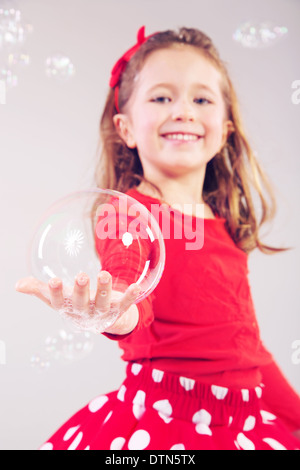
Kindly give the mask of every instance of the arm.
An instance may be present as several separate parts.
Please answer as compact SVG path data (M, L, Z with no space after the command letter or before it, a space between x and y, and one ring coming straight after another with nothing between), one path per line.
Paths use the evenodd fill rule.
M156 241L151 243L148 236L143 236L137 237L133 230L133 237L130 244L124 244L122 237L127 227L132 221L127 214L112 213L112 215L100 216L95 229L95 244L101 266L101 268L110 273L112 277L112 289L115 293L124 291L130 286L138 281L141 276L144 276L143 283L148 277L152 267L157 263L155 245ZM104 335L112 339L119 340L123 339L134 330L142 328L149 325L153 321L152 300L153 296L149 296L137 304L131 305L126 312L122 314L118 320L111 326L105 330ZM123 224L123 232L120 232L119 223ZM145 230L142 234L146 234ZM148 266L148 270L144 268Z
M112 327L107 330L102 334L112 340L119 341L124 339L133 332L148 326L153 322L154 316L152 306L153 295L151 295L136 305L132 305L134 310L124 314L120 318ZM123 321L123 316L124 318L124 324Z

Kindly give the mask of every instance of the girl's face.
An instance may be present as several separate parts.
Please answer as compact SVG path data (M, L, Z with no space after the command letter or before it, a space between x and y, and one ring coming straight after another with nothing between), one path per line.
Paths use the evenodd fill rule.
M204 172L207 163L222 147L226 141L232 123L226 119L226 110L220 87L221 79L221 74L203 54L193 46L180 45L166 49L156 50L149 55L136 79L132 95L126 105L124 113L114 116L114 123L120 135L130 148L137 148L144 172L144 176L154 182L161 176L174 177L192 172L196 174L198 170Z

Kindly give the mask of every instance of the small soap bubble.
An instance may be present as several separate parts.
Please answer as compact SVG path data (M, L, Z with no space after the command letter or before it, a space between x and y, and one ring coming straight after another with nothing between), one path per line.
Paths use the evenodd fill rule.
M270 21L260 22L251 21L247 21L239 26L233 35L233 39L244 47L249 48L258 49L263 48L274 45L277 42L285 35L288 33L288 28L284 26L278 26Z
M50 366L50 362L47 358L43 357L40 353L36 353L32 355L30 359L30 363L31 367L41 372L48 370Z
M48 77L63 81L69 79L73 77L75 73L75 68L69 57L62 54L57 54L50 56L46 59L45 64L45 72Z
M3 67L1 68L0 69L0 80L6 85L6 89L8 89L16 87L18 84L18 77L12 69L4 67Z
M15 51L11 51L8 55L7 61L9 69L10 68L11 69L15 67L27 67L30 63L30 57L28 53L27 52Z
M10 8L5 8L0 8L0 47L8 47L23 44L27 38L29 34L31 34L33 29L31 24L26 23L23 19L20 9Z
M46 371L55 364L68 365L83 359L87 357L91 352L94 346L93 340L90 332L72 331L72 332L65 329L60 329L56 334L47 336L42 345L39 351L35 352L30 359L30 366L41 372Z
M56 336L48 336L45 341L44 347L48 357L49 357L49 361L54 360L66 364L85 358L93 349L93 341L89 332L68 332L67 330L61 329Z

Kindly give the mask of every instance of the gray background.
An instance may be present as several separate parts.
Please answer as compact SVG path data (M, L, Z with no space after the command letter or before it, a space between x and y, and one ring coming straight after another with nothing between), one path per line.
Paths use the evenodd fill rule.
M300 365L292 362L293 342L300 339L299 304L299 266L300 256L298 207L299 199L299 127L300 105L292 103L292 82L300 78L299 58L300 36L300 2L296 0L109 0L20 0L17 4L34 29L25 46L31 57L31 65L20 74L18 86L7 93L5 106L0 104L1 206L1 289L0 344L5 347L6 359L0 365L0 449L36 449L74 412L95 396L117 388L123 378L124 368L117 345L102 336L93 337L93 350L89 355L69 364L53 361L47 370L31 367L31 355L43 351L43 342L48 335L55 337L64 326L56 313L36 299L15 292L14 287L17 280L27 274L26 259L28 244L37 220L51 203L70 192L91 187L98 136L98 122L107 91L111 67L124 51L134 44L138 27L146 25L146 34L180 26L197 27L212 37L223 58L229 65L229 70L237 91L248 136L277 191L278 213L275 222L266 231L264 241L278 245L296 247L290 252L269 256L253 252L249 261L251 286L262 337L294 387L300 391ZM232 40L232 33L246 20L269 21L288 28L288 34L270 48L248 50ZM69 56L76 68L76 75L65 84L45 77L44 64L46 57L59 51Z

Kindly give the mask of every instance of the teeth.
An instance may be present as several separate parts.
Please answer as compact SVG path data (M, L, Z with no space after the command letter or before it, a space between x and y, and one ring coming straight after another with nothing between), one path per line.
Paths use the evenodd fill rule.
M165 138L172 140L176 140L193 141L198 140L199 137L195 135L189 134L185 134L180 133L176 134L167 134L166 133Z

